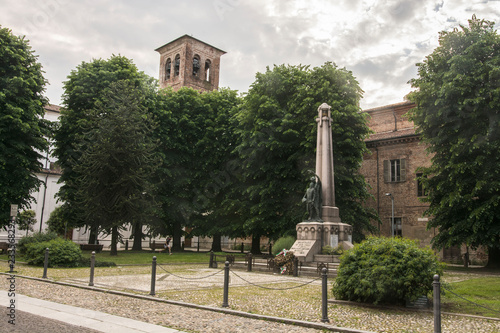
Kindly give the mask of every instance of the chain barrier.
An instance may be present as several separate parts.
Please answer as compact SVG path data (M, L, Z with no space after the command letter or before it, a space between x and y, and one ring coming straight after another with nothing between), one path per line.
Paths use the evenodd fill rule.
M280 288L274 288L262 286L249 281L237 274L232 270L229 271L237 277L249 284L259 288L271 290L289 290L298 288L303 287L321 279L321 277L318 278L305 283L297 286L292 287ZM281 281L278 281L274 282L267 282L270 283L283 282Z
M455 293L449 289L444 286L442 286L443 288L444 289L454 295L460 298L477 306L481 307L485 309L496 313L500 313L500 311L499 310L495 310L482 305L474 302L463 297Z
M160 265L158 265L162 270L171 275L181 279L194 280L199 280L211 277L216 275L222 272L225 269L222 269L212 274L206 276L200 277L183 277L170 272L165 269Z

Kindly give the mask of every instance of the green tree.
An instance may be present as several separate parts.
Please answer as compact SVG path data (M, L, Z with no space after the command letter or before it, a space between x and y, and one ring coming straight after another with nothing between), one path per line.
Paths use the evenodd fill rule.
M35 173L41 170L44 153L48 148L47 138L50 134L50 123L43 119L45 112L44 107L47 103L47 99L43 95L46 82L43 76L42 67L37 61L37 57L24 37L15 37L9 29L0 27L0 227L6 226L9 220L10 204L19 204L19 208L28 208L30 203L33 199L31 195L42 183L37 177Z
M18 228L21 230L26 230L26 234L27 236L29 230L33 232L33 225L37 223L36 217L35 219L36 214L34 210L25 210L18 214L17 219Z
M258 240L262 234L274 238L294 232L295 226L305 215L305 208L301 203L301 199L307 187L307 170L315 170L316 123L317 111L320 104L327 103L332 107L332 125L336 194L336 204L339 208L342 221L353 225L355 241L361 240L363 231L375 231L369 220L377 219L376 212L363 207L362 203L369 198L365 181L358 171L362 160L363 153L367 151L363 140L369 133L364 115L360 112L359 103L362 92L351 72L338 68L332 63L326 63L322 66L311 69L306 66L276 66L271 70L256 75L256 80L252 85L239 112L235 115L234 120L238 125L237 133L241 136L241 142L236 149L240 157L246 189L242 200L236 199L236 205L245 216L242 228L253 237L252 253L260 252Z
M433 245L438 248L463 244L476 248L481 245L488 247L489 259L488 265L500 266L500 171L498 167L500 161L500 37L494 29L494 23L477 19L474 15L467 26L439 33L439 46L423 62L418 64L418 78L411 80L412 87L417 88L408 98L417 104L411 113L411 118L415 123L432 156L432 166L424 169L422 180L428 192L428 196L423 200L431 204L426 214L433 217L428 224L428 228L438 228L438 233L433 240Z
M92 221L101 228L111 234L111 255L117 255L117 244L120 240L120 230L125 224L142 225L152 213L154 206L152 197L154 193L151 176L158 166L158 160L155 153L156 144L150 139L149 133L154 129L152 119L143 105L144 96L141 90L129 82L124 80L113 83L103 92L102 101L91 114L97 121L97 127L91 127L85 135L86 139L76 148L80 156L78 164L73 167L80 177L76 181L77 188L76 195L76 201L85 213L85 221ZM142 240L137 234L136 239Z
M50 232L54 232L61 236L65 236L68 229L73 227L71 223L65 217L62 206L57 206L51 213L47 221L48 231Z
M58 194L59 198L64 202L63 207L64 217L75 225L81 227L85 226L91 229L89 243L96 243L98 226L94 221L88 219L88 213L77 203L76 194L78 190L78 183L81 176L75 169L79 162L81 156L89 142L86 137L91 129L97 128L99 119L94 113L102 104L105 92L113 83L123 80L127 81L133 86L141 90L145 97L142 104L149 107L154 99L155 87L155 81L142 72L126 57L114 55L107 60L95 59L90 62L83 62L69 74L68 79L64 84L63 107L61 113L60 124L55 135L56 143L54 152L63 171L60 181L63 185Z

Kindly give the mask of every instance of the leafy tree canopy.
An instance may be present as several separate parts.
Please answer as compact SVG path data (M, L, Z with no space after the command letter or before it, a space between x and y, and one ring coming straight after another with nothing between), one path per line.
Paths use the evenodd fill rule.
M235 196L235 201L245 216L243 228L248 234L267 235L275 239L288 231L294 233L295 225L305 217L305 208L301 203L301 199L307 187L307 171L315 169L316 126L317 108L323 103L328 103L332 108L332 126L336 195L336 204L339 208L342 221L354 225L355 240L362 239L362 231L373 231L370 219L377 219L375 212L362 206L362 202L368 199L367 185L364 179L358 172L366 148L363 140L369 133L364 115L360 112L359 103L362 91L351 72L338 68L335 64L327 62L322 66L311 69L307 66L290 66L280 65L256 75L256 81L252 84L241 108L234 118L241 141L236 150L239 155L246 187L240 200Z
M432 166L424 169L423 182L428 191L428 196L425 200L431 205L426 213L432 217L427 227L438 228L439 233L433 238L434 246L440 248L464 243L473 247L488 246L490 263L500 263L500 168L500 84L500 37L494 29L494 23L477 19L474 15L468 25L452 30L439 33L439 46L423 62L418 64L418 78L411 80L412 87L418 88L408 97L417 104L411 113L411 118L417 126L432 155Z
M41 170L44 156L48 148L47 138L50 134L50 123L42 118L45 113L44 106L48 103L43 94L46 81L43 76L42 66L37 62L37 57L24 37L15 37L9 29L0 27L0 227L8 224L10 204L19 204L19 208L29 208L30 201L34 200L30 195L42 184L35 174Z

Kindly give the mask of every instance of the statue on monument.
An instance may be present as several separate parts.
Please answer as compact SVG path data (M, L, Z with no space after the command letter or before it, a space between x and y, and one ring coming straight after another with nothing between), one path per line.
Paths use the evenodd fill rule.
M315 177L311 177L311 181L309 187L306 192L301 202L306 202L306 206L308 214L308 221L315 221L324 222L321 218L322 198L322 187L320 178L316 174Z

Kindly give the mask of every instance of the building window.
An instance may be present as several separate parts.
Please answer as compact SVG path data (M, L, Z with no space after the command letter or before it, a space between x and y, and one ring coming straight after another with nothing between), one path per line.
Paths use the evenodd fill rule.
M422 173L418 173L416 174L417 188L417 196L419 197L423 197L427 196L427 192L421 179L423 176L423 174ZM425 177L426 179L426 176Z
M169 57L166 62L165 69L165 80L169 80L171 76L171 60Z
M174 76L179 76L180 68L180 56L178 55L176 55L174 65Z
M205 74L204 76L206 81L210 81L210 73L211 63L208 59L205 63Z
M394 232L393 236L396 237L402 237L402 218L400 217L394 217L394 225L392 229L390 230ZM392 216L390 219L391 222L389 223L392 223Z
M393 160L384 160L384 182L404 182L406 179L406 159L395 159Z
M199 71L201 66L200 64L200 60L198 55L195 55L193 59L193 76L197 76L199 75Z

